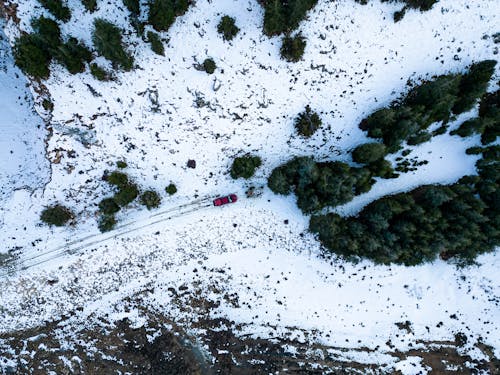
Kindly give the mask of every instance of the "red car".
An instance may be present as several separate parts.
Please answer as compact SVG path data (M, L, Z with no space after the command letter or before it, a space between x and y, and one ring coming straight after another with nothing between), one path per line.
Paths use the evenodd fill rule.
M236 202L237 200L238 199L236 194L229 194L231 195L216 198L213 201L214 206L221 206L227 204Z

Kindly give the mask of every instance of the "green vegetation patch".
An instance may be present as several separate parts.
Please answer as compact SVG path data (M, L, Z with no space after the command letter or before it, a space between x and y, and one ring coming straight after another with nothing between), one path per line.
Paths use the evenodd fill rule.
M167 194L172 195L176 193L177 192L177 188L175 184L172 183L168 185L165 190Z
M455 258L462 263L471 263L478 254L491 251L500 243L500 192L499 185L500 171L499 154L498 150L478 161L479 176L466 176L457 183L449 186L427 185L409 192L386 197L375 201L367 206L355 217L342 217L336 214L313 216L310 223L310 230L318 234L323 245L331 251L344 256L369 258L377 263L414 265L433 260L438 256L444 259Z
M148 190L141 194L140 201L142 205L146 206L148 210L155 208L159 206L161 202L161 199L159 195L155 191L151 190Z
M322 125L322 121L320 117L316 112L312 111L309 105L307 105L304 111L297 116L294 123L295 128L297 132L301 135L305 137L309 137L313 135Z
M401 148L401 143L405 141L412 146L429 140L433 135L426 130L432 123L441 122L446 125L453 114L458 114L471 109L479 98L486 92L488 83L493 74L496 62L492 60L487 60L472 65L466 74L445 75L438 77L411 90L406 97L387 108L383 108L375 112L362 121L359 126L363 130L367 131L369 137L381 139L391 154Z
M138 186L132 183L128 183L120 186L119 191L115 194L113 198L116 203L121 207L123 207L127 205L136 199L139 194L139 191Z
M100 231L104 233L105 232L111 231L115 226L117 222L116 223L116 218L112 215L104 215L102 216L101 216L98 223L98 227Z
M86 10L92 13L96 11L97 9L97 0L81 0Z
M148 31L147 36L149 42L151 46L152 51L159 55L164 56L164 48L163 43L161 39L158 34L151 31Z
M209 74L213 74L215 71L217 67L215 62L212 58L208 58L203 61L202 66L205 72Z
M229 16L225 15L221 19L217 27L217 30L219 34L221 34L224 40L229 41L233 39L236 36L240 29L236 26L235 21L235 19Z
M297 197L297 206L305 213L312 213L328 206L335 206L349 202L355 195L368 191L374 182L372 174L368 169L351 167L347 164L339 161L320 163L315 162L312 157L295 157L287 163L273 170L268 180L268 187L277 194L288 195L293 191Z
M71 18L71 12L69 8L64 4L62 0L39 0L42 6L45 8L54 16L59 20L65 22L69 21Z
M149 24L157 31L167 31L174 22L177 16L181 16L187 11L190 4L190 0L153 0L149 3L148 20Z
M41 212L40 220L45 223L50 225L59 226L57 227L63 226L70 220L75 217L71 210L64 206L59 204L57 204L46 208Z
M119 66L126 71L128 71L132 69L134 61L133 57L126 52L123 44L121 31L119 28L108 21L99 18L94 20L94 29L92 35L92 39L97 52L104 57L112 62L114 66Z
M282 43L280 50L280 54L283 59L289 62L296 62L300 61L304 53L306 45L306 41L304 37L300 34L292 37L287 35L283 38Z
M104 198L99 204L99 210L102 214L107 215L111 215L119 211L121 209L113 198Z
M93 77L100 81L108 81L112 79L112 77L111 73L106 70L95 63L91 63L93 64L90 64L90 71Z
M352 152L352 157L354 162L358 163L367 164L372 163L384 158L387 152L385 145L381 143L365 143L355 148Z
M240 178L241 177L246 179L250 178L254 175L255 171L262 163L260 156L250 155L246 155L241 157L236 157L233 162L230 172L231 177L234 179Z
M317 0L266 0L262 2L264 9L264 17L263 28L266 35L271 36L293 31L298 27L300 22L306 17L308 11L316 5Z

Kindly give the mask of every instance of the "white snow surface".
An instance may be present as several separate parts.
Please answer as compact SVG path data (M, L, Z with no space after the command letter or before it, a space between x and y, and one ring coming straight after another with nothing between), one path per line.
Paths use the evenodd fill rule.
M491 37L498 30L499 1L442 0L424 14L410 10L399 24L392 21L392 13L401 6L373 1L364 7L350 0L331 2L321 0L299 28L308 41L303 61L292 65L279 59L280 38L267 38L261 33L263 11L256 1L200 0L161 37L169 40L163 57L153 54L146 43L135 37L124 10L117 10L115 2L99 2L100 9L90 16L78 1L72 0L73 18L62 29L90 44L92 18L105 17L127 29L126 40L138 66L133 72L118 73L116 82L100 83L87 72L71 76L61 66L53 65L51 77L45 82L54 103L53 134L48 143L48 155L54 161L52 179L44 191L17 191L6 203L0 253L21 245L24 257L35 256L73 239L97 233L95 212L97 202L112 192L101 179L104 169L113 170L116 160L127 160L127 172L141 186L162 192L162 210L189 202L198 197L236 192L241 195L248 183L232 180L227 173L233 157L250 151L261 156L264 163L250 183L263 186L271 170L294 155L314 155L317 160L350 160L349 151L367 138L356 126L363 117L403 95L408 80L418 81L449 72L463 71L471 62L496 58L498 50ZM307 231L308 219L295 207L294 196L279 197L266 190L261 198L243 199L229 207L203 209L91 247L0 280L0 332L36 325L82 307L75 320L96 312L121 317L125 297L147 290L144 300L158 310L189 326L199 312L175 301L168 288L183 286L221 304L210 313L242 324L244 333L276 338L289 333L306 340L305 332L314 332L314 339L333 346L386 348L388 339L401 350L417 339L451 339L459 331L494 346L497 357L500 353L499 260L497 252L479 257L477 266L462 268L440 261L416 267L378 266L366 261L356 264L322 257L320 245ZM370 201L385 194L408 190L423 183L452 183L465 174L475 173L475 157L465 155L465 149L478 143L478 138L463 139L444 135L414 149L411 154L430 163L392 181L379 181L371 191L338 210L349 215ZM39 215L44 205L61 201L77 213L76 227L54 229L39 225ZM294 135L293 118L308 104L320 113L325 126L307 141ZM216 32L216 23L223 14L234 16L241 30L233 42L224 42ZM23 28L29 30L29 20L42 11L29 0L20 0L18 9ZM213 57L218 67L213 76L197 70L192 66L209 56ZM142 219L146 214L137 205L117 215L121 221ZM410 358L397 366L403 373L426 370ZM163 190L172 181L180 193L168 198ZM409 320L414 333L399 330L394 323ZM199 108L194 105L197 95L210 104ZM186 168L187 159L196 159L196 169ZM82 139L93 145L84 147Z
M28 82L19 69L15 67L8 42L3 30L5 23L0 17L0 156L0 230L3 230L6 204L16 190L21 189L31 192L39 188L48 180L49 174L48 163L44 156L44 139L46 135L43 122L33 109L33 102L30 91L26 86ZM0 253L5 251L1 248Z

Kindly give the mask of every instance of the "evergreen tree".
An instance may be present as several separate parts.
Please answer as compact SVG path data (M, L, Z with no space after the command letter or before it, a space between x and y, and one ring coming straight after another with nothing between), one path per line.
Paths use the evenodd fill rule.
M111 23L103 19L97 18L94 22L94 28L92 38L95 47L98 53L112 62L115 66L120 66L127 71L132 69L133 63L133 59L124 49L122 41L122 37L120 29Z
M48 78L50 73L49 66L51 59L50 53L38 36L30 34L25 34L16 40L13 51L15 62L18 67L26 74L34 77L44 79Z
M250 178L254 175L255 171L261 164L261 157L248 154L241 157L236 157L233 162L230 172L231 177L234 179L240 178L241 177L246 179Z
M352 153L353 162L365 164L371 163L377 161L385 156L387 151L385 145L381 143L365 143L355 148Z
M225 15L221 19L217 27L217 29L218 33L222 35L224 40L229 41L233 39L237 34L239 32L239 28L235 25L235 19L229 16Z
M280 49L280 53L282 58L289 62L298 62L303 56L306 45L306 41L304 37L300 34L293 37L289 36L285 36L282 41L282 45Z
M41 214L40 219L47 224L57 226L61 226L65 225L68 221L74 217L74 214L69 209L62 205L58 204L53 206L47 207L43 210Z
M65 22L69 21L71 17L71 12L69 8L60 0L39 0L43 7L45 8L53 15L59 20Z
M322 124L322 120L316 112L312 111L309 105L307 105L304 111L298 115L296 119L294 124L296 129L299 134L305 137L310 137L320 128Z

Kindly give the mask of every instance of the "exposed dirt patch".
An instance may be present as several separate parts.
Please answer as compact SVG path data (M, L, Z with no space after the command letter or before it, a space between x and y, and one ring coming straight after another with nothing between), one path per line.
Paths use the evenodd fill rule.
M331 373L352 374L374 374L397 373L391 363L371 363L369 358L363 364L350 359L357 354L375 354L377 350L364 347L353 348L332 347L290 339L274 338L258 338L237 334L241 327L224 319L201 320L197 323L204 329L197 338L192 337L164 316L148 314L138 320L143 324L137 328L126 318L113 323L106 319L93 317L84 324L69 317L42 327L0 335L0 366L6 374L43 374L53 372L59 374L116 374L120 373L143 374L263 374L327 374ZM488 346L478 343L474 346L481 350L490 360L477 360L463 353L456 341L415 342L424 348L405 352L395 351L382 353L392 357L396 363L411 357L419 357L423 366L428 368L430 374L473 374L481 372L499 374L499 363Z

